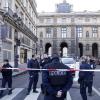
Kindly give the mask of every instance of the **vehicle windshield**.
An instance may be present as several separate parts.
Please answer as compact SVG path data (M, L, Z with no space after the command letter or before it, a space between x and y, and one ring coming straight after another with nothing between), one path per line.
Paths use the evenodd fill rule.
M75 63L74 59L68 58L62 58L62 63L67 64L74 64Z

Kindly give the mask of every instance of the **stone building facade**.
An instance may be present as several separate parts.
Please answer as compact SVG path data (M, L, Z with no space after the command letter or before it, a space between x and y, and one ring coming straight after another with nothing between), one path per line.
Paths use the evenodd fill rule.
M59 13L55 12L49 13L42 12L44 13L39 13L39 18L37 26L37 35L39 39L39 41L42 46L42 53L44 53L44 52L50 55L52 55L50 54L57 52L59 55L64 56L64 48L66 48L68 49L65 49L65 53L67 53L67 56L80 56L87 55L89 56L100 57L100 11L94 12L85 11L81 12L72 12L72 11L68 13ZM52 53L50 53L51 51Z
M26 63L28 58L30 58L32 54L35 54L36 50L36 43L37 39L36 35L36 31L37 13L36 8L37 6L35 0L0 0L0 62L3 62L4 59L9 59L14 65L15 60L18 60L19 64L22 63Z

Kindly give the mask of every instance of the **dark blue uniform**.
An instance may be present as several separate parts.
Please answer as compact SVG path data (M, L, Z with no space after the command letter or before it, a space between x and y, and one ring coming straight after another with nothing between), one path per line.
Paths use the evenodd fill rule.
M9 94L13 93L12 92L12 69L3 69L1 70L3 78L2 81L2 88L5 88L7 82L8 85L9 91L8 95ZM6 64L5 64L1 67L4 68L12 68L12 66L8 63ZM3 89L0 94L1 96L3 92Z
M48 57L49 58L45 58L40 61L40 65L41 65L43 69L45 65L49 63L51 63L51 59Z
M54 58L52 61L52 63L46 65L45 68L49 70L50 71L43 71L43 75L42 77L43 83L45 86L45 93L44 100L64 100L66 96L67 91L71 88L73 81L72 77L71 72L63 71L51 70L54 69L69 69L67 66L59 62L58 58ZM61 97L57 97L57 93L58 91L62 91L62 93Z
M83 100L87 100L86 88L88 87L88 93L91 94L92 92L93 76L93 72L87 71L80 71L79 73L79 77L78 81L80 85L80 93L82 97ZM84 69L91 70L91 65L85 62L84 62L80 65L80 69Z
M51 63L51 59L48 57L49 58L45 58L40 61L40 64L43 69L45 65ZM41 85L41 90L44 95L44 87L46 86L43 85L43 81Z
M36 71L31 70L30 72L29 70L29 79L28 92L29 93L31 89L31 88L33 84L33 92L36 91L36 88L38 80L38 75L39 77L38 73L39 71L34 70ZM30 59L32 60L29 60L28 64L28 68L32 68L35 69L33 68L39 69L39 64L37 60L35 59L36 60Z

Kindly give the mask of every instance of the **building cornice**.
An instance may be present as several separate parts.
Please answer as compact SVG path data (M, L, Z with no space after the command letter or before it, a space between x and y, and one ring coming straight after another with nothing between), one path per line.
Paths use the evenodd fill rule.
M100 11L98 12L78 12L64 13L38 13L38 16L41 17L65 17L63 16L67 17L65 16L69 17L73 17L71 16L75 17L82 16L80 17L89 16L87 17L91 16L95 17L93 16L100 16Z
M65 26L70 27L75 26L73 27L80 26L87 27L96 26L100 27L100 24L96 24L93 23L89 24L58 24L56 25L52 24L53 25L48 24L50 25L46 24L37 25L37 28L44 27L60 27Z

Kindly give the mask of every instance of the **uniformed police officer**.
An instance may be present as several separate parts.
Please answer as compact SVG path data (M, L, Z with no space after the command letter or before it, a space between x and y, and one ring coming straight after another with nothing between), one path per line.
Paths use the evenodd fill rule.
M33 91L34 93L38 93L38 91L36 90L38 79L39 74L38 76L39 71L33 70L29 70L29 82L27 95L29 95L29 94L31 90L32 84L33 86ZM30 60L29 60L28 64L28 68L30 68L35 69L33 68L38 69L40 68L39 65L39 64L37 60L37 58L36 60L34 55L32 55L32 59Z
M52 62L46 65L45 68L49 70L47 71L43 71L43 74L42 79L43 83L45 86L45 93L44 100L64 100L66 98L66 94L69 89L71 88L73 81L72 77L71 72L67 71L69 72L65 71L59 71L54 69L69 69L68 67L60 62L59 57L55 54L53 58L52 57Z
M80 71L79 73L79 77L78 81L80 85L80 93L82 97L83 100L87 100L87 97L86 90L88 86L88 92L91 97L92 93L92 89L91 84L93 80L93 72L89 71ZM80 67L80 69L84 69L91 70L91 65L89 64L88 63L86 59L84 59L81 64Z
M12 94L12 69L4 69L7 68L11 68L13 67L9 64L9 60L7 59L4 60L4 65L2 67L3 69L1 71L3 77L2 82L2 88L5 88L6 83L8 83L8 91L9 89L8 95ZM3 94L3 90L1 90L0 95L2 95Z
M51 62L51 58L49 57L45 54L45 56L42 60L41 58L40 64L43 69L45 65Z
M51 58L46 56L41 60L40 64L43 69L45 65L51 63ZM44 95L44 86L42 81L41 86L41 90Z

